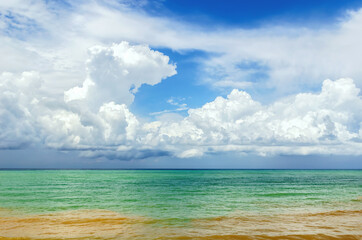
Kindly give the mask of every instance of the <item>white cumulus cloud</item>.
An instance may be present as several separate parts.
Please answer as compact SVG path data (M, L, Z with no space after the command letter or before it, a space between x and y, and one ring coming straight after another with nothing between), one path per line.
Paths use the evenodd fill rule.
M117 103L122 103L128 105L133 102L134 94L142 84L154 85L161 82L161 80L176 74L176 66L169 63L169 57L164 55L160 52L151 50L147 45L136 45L132 46L127 42L122 42L119 44L114 44L110 47L95 46L89 49L90 58L87 62L87 78L81 87L75 87L65 92L64 97L66 102L85 99L97 108L104 103L113 101Z
M226 98L219 97L199 108L188 110L188 116L184 118L176 117L160 117L158 121L144 122L137 118L129 109L129 105L133 100L134 94L142 84L154 85L166 78L176 74L175 65L169 63L169 58L160 52L151 50L147 45L131 45L125 41L108 47L98 46L90 48L88 60L86 64L86 76L82 86L74 86L64 92L64 96L52 95L46 87L41 73L33 71L20 73L2 73L0 77L0 149L20 148L35 143L61 150L78 151L85 157L127 160L161 156L174 156L182 158L200 157L210 153L232 151L243 153L255 153L260 155L281 154L317 154L362 155L362 102L359 89L351 78L343 78L335 80L324 80L320 92L294 94L269 104L263 104L253 99L247 92L234 89ZM179 102L170 99L169 103L179 107Z
M251 152L262 155L275 154L327 154L358 155L362 154L362 137L361 133L362 119L362 100L359 94L359 90L351 79L339 79L335 81L325 80L320 93L302 93L279 100L270 105L265 105L253 100L249 94L243 91L234 90L225 98L220 97L198 109L190 109L187 117L180 122L168 124L157 122L149 123L144 126L148 134L143 140L153 144L157 143L175 151L175 154L181 157L199 156L203 153L228 151Z

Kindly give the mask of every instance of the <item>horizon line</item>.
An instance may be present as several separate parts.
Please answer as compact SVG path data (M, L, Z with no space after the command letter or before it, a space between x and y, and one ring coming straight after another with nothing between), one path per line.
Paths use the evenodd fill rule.
M362 168L0 168L0 171L15 170L13 171L20 170L362 170Z

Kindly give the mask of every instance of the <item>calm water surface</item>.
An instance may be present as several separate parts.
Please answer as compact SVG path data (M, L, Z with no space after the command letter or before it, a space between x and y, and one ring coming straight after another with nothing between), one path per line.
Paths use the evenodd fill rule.
M317 237L349 239L357 239L361 238L362 206L362 171L342 170L25 170L23 171L0 171L0 225L0 237L26 237L33 239L78 237L83 238L132 239L167 239L171 238L194 239L202 238L233 239L252 239L256 238L267 239L280 236L287 238L317 239Z

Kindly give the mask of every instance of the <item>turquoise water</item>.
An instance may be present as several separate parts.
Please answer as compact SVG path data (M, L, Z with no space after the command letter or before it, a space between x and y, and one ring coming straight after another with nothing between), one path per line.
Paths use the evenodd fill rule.
M336 210L361 210L362 182L362 171L344 170L26 170L22 171L0 171L0 208L9 209L15 212L30 214L52 213L63 211L85 209L101 209L113 211L132 216L143 216L158 219L176 219L183 220L231 215L238 212L270 214L288 212L316 212Z

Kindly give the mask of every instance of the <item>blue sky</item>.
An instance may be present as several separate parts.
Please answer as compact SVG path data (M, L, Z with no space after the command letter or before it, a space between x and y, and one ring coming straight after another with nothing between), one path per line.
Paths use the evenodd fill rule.
M188 22L208 27L212 25L227 27L233 27L238 26L248 28L258 27L265 24L276 23L297 25L295 24L306 25L313 24L314 27L329 23L344 14L346 9L353 9L361 7L361 1L355 0L349 1L329 0L309 1L297 0L293 1L283 0L268 1L264 0L244 1L230 0L226 2L222 1L211 1L203 0L197 1L185 0L163 1L154 0L156 1L150 1L140 8L151 14L179 19Z
M0 169L9 167L125 168L362 168L362 103L360 90L362 86L362 48L359 44L362 40L362 1L226 1L153 0L85 1L40 1L32 2L20 0L0 2L0 54L5 57L0 60L0 139Z

